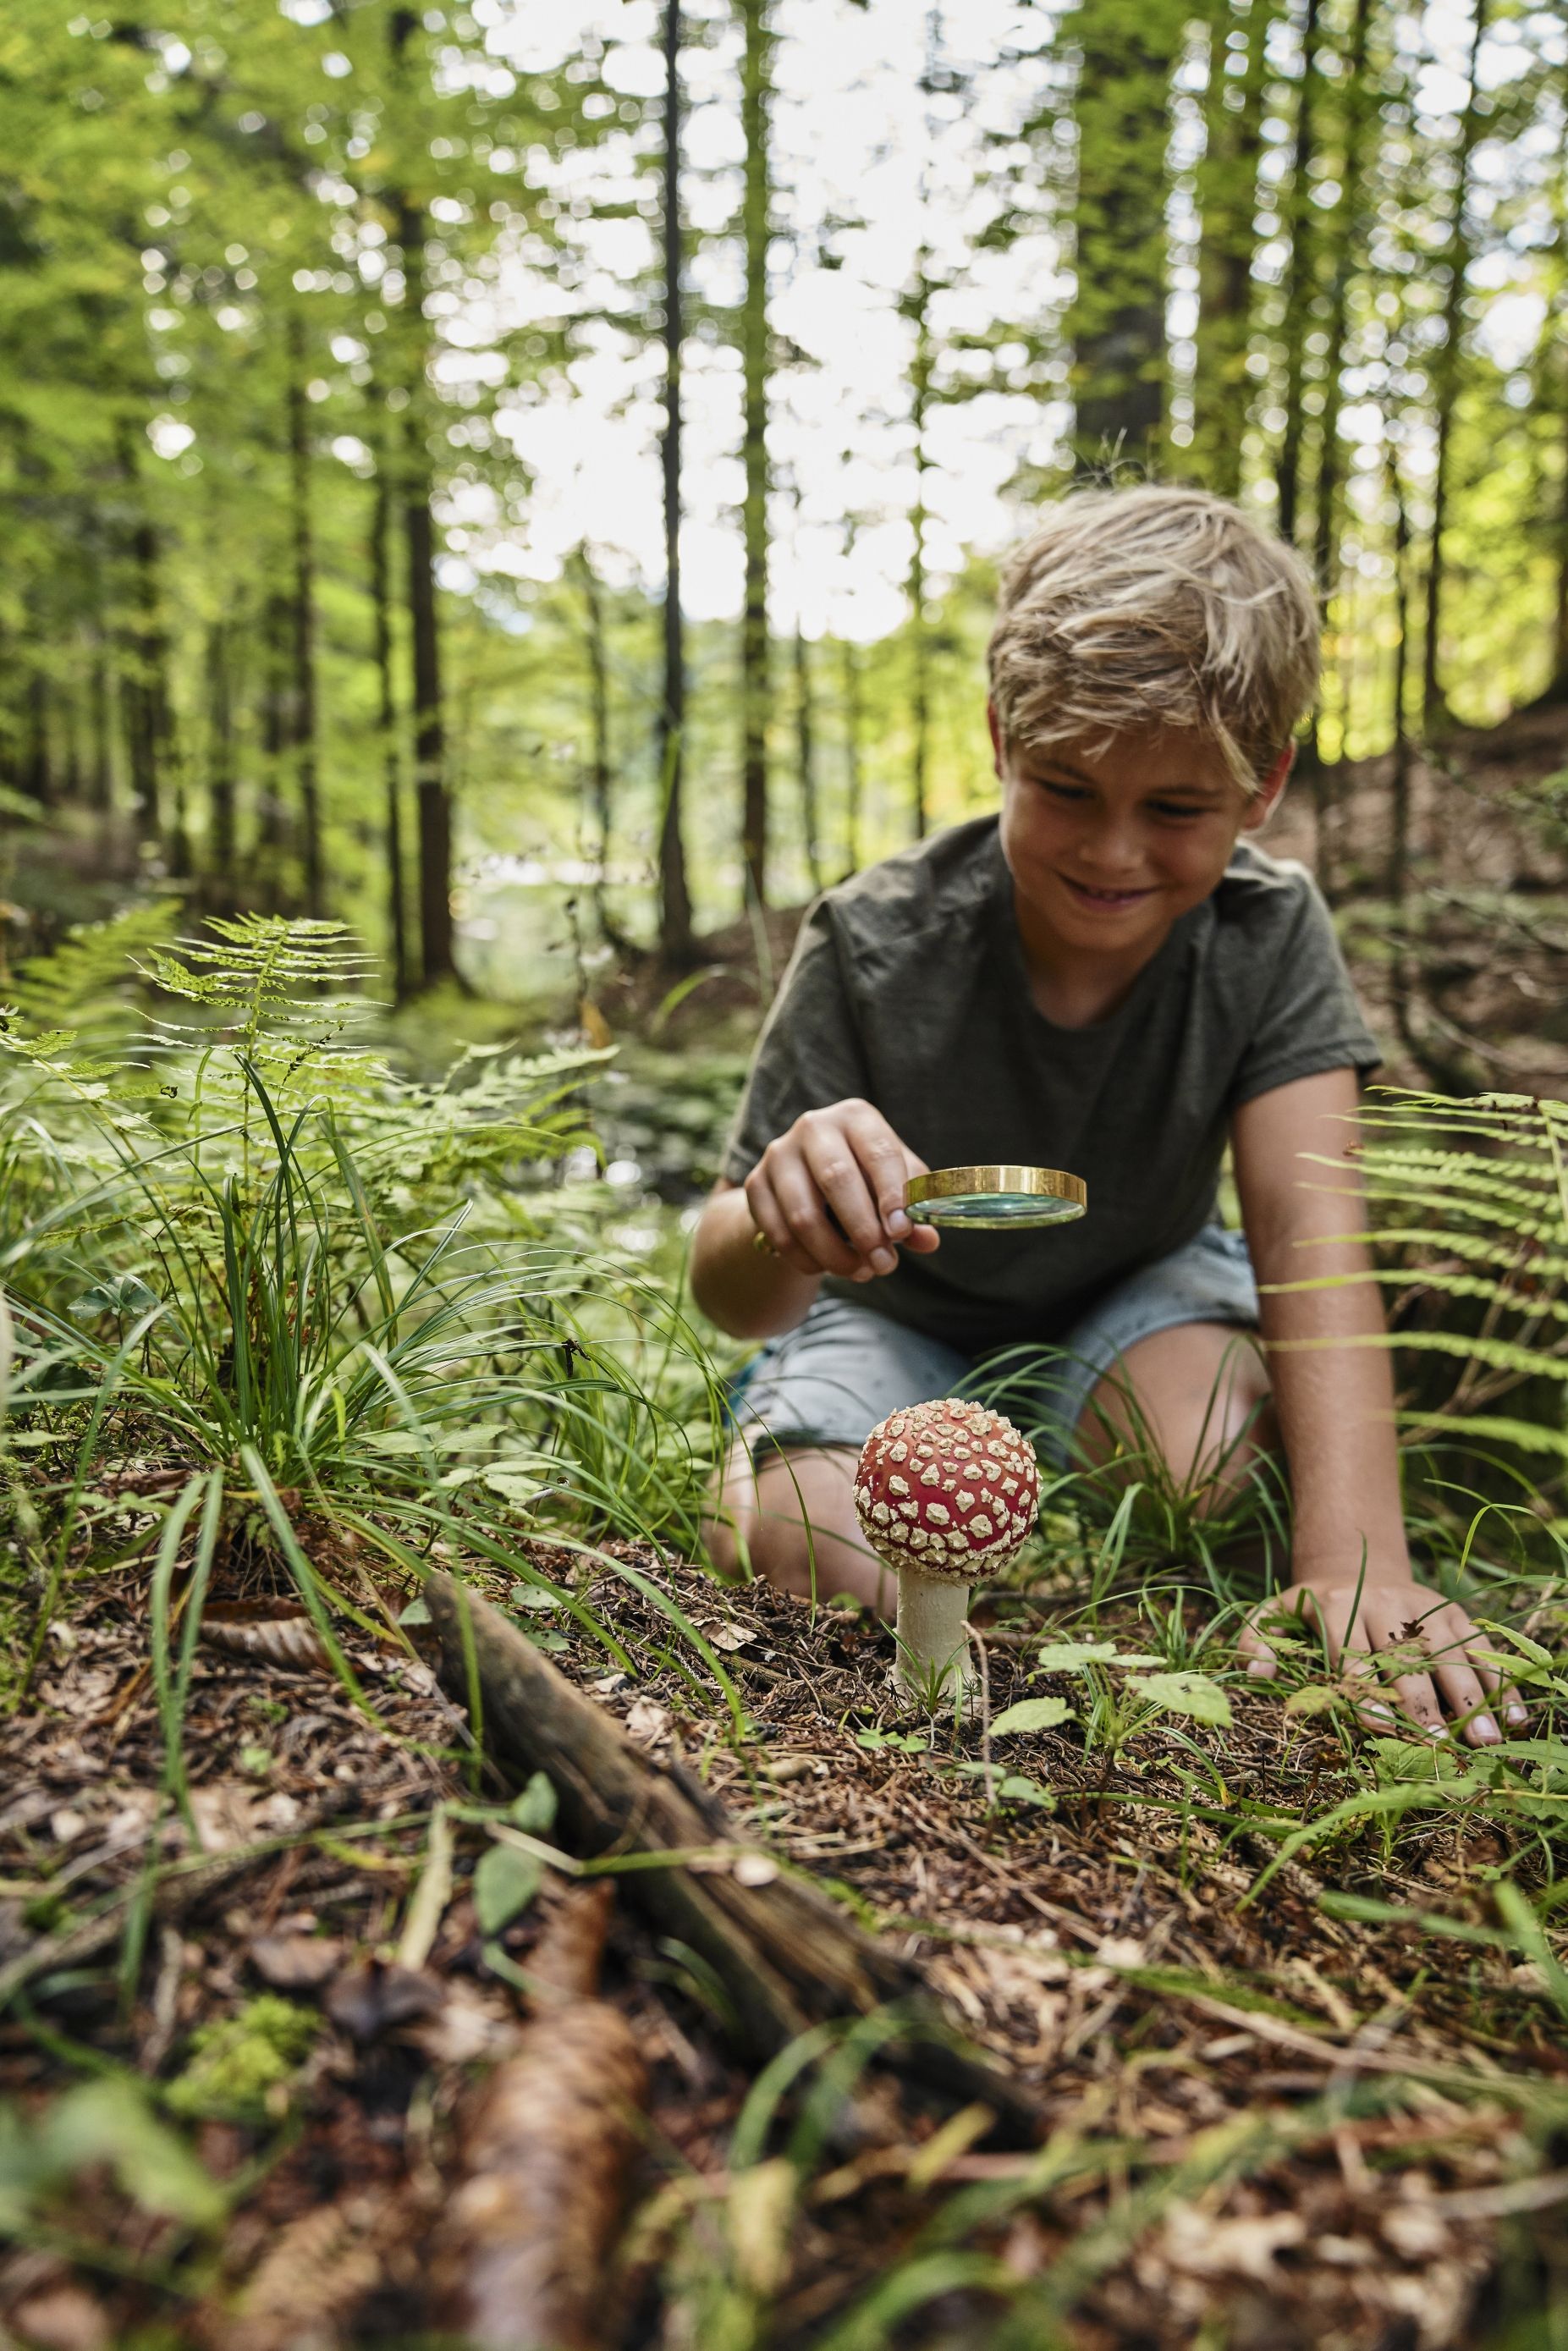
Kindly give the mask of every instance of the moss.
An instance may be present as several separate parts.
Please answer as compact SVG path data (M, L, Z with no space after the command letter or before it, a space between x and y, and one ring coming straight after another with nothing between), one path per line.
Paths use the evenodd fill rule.
M259 2122L279 2111L284 2085L311 2048L320 2029L320 2020L311 2011L270 1993L250 2001L235 2017L203 2027L193 2036L187 2065L169 2087L166 2103L177 2116Z

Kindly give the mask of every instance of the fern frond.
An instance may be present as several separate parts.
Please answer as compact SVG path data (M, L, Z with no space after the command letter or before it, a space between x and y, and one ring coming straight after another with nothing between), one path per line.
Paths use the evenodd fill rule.
M17 967L11 982L13 1013L28 1033L83 1029L91 1016L115 1003L122 1017L127 1008L122 1001L137 955L156 952L169 938L179 910L166 900L131 907L107 921L74 926L51 953L30 957Z

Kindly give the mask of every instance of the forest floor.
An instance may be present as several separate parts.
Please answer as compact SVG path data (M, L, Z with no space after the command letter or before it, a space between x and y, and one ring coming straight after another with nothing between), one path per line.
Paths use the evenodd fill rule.
M1494 1887L1531 1823L1436 1776L1399 1813L1397 1846L1337 1817L1369 1781L1353 1744L1242 1683L1223 1735L1173 1723L1093 1753L1077 1725L988 1743L985 1726L1028 1687L1024 1643L1075 1599L1063 1570L977 1608L988 1663L985 1718L915 1731L890 1704L891 1634L844 1609L820 1609L611 1543L597 1562L541 1549L538 1562L614 1631L625 1665L536 1590L475 1573L653 1763L694 1772L751 1844L823 1881L910 1961L965 2037L1038 2100L1040 2147L997 2146L984 2105L946 2112L871 2074L791 2144L783 2197L745 2197L730 2147L752 2081L732 2056L723 1993L695 1955L655 1932L622 1876L602 1993L625 2017L652 2080L625 2230L593 2341L735 2351L750 2345L999 2344L1338 2351L1556 2342L1508 2325L1568 2299L1558 2149L1568 2134L1568 1980L1545 1938L1531 1959L1500 1930ZM239 1553L214 1578L183 1729L190 1821L167 1814L168 1748L146 1657L147 1591L136 1570L94 1579L50 1639L31 1698L3 1736L0 2083L29 2126L5 2151L0 2325L37 2351L172 2345L256 2351L435 2342L429 2250L465 2172L464 2115L486 2070L517 2043L530 1950L566 1884L554 1874L495 1949L476 1921L474 1869L488 1842L465 1754L465 1716L405 1645L346 1636L374 1721L345 1696L275 1571ZM186 2180L145 2110L107 2094L162 2076L163 2111L193 2135L197 2175ZM664 1593L723 1657L745 1716L673 1635ZM1147 1617L1112 1601L1095 1630L1141 1648ZM457 1814L454 1856L435 1862L432 1817ZM1312 1816L1321 1827L1297 1860L1281 1840ZM69 2210L50 2194L76 2161Z
M660 1771L695 1778L779 1871L807 1875L916 1970L955 2030L1035 2105L1029 2145L994 2112L916 2092L862 2045L846 2070L804 2069L768 2127L721 1981L647 1913L636 1871L619 1876L601 1995L623 2018L649 2074L623 2219L588 2340L609 2351L1564 2351L1568 2344L1568 1999L1558 1881L1568 1757L1547 1711L1487 1768L1395 1738L1360 1743L1304 1651L1278 1693L1247 1684L1202 1648L1214 1604L1182 1559L1133 1546L1084 1613L1089 1529L1064 1522L976 1613L987 1672L976 1718L915 1729L890 1698L891 1634L849 1609L806 1605L623 1541L529 1554L573 1606L474 1558L455 1561ZM0 2351L308 2351L451 2345L449 2215L473 2166L475 2102L528 2029L531 1959L564 1911L570 1878L550 1868L497 1928L475 1874L501 1850L512 1792L476 1750L465 1705L438 1681L416 1589L304 1516L300 1537L325 1584L352 1605L338 1626L361 1703L322 1653L275 1553L244 1539L220 1549L175 1731L149 1643L151 1552L178 1462L123 1460L111 1541L57 1562L63 1594L0 1732ZM1450 746L1416 778L1414 900L1396 911L1383 890L1389 772L1373 762L1327 813L1353 965L1405 1081L1560 1093L1568 1082L1568 876L1555 809L1568 714ZM705 942L711 978L661 1019L672 977L634 967L597 1005L614 1035L654 1035L655 1058L605 1101L606 1155L631 1154L625 1217L664 1217L703 1183L762 987L752 929ZM1228 1722L1139 1712L1096 1662L1053 1670L1039 1645L1082 1638L1220 1675ZM1493 1604L1549 1663L1568 1646L1563 1578L1540 1574ZM1013 1701L1045 1695L1073 1708L1056 1729L989 1737ZM1302 787L1270 845L1312 853L1312 793ZM767 964L781 968L795 917L770 918Z

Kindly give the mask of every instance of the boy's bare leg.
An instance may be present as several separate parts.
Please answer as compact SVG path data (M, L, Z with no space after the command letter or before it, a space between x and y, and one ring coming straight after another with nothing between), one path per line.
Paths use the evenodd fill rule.
M1136 1453L1153 1442L1178 1484L1187 1488L1207 1486L1200 1506L1206 1515L1224 1507L1245 1483L1251 1465L1278 1445L1266 1366L1251 1334L1226 1324L1196 1322L1173 1326L1132 1344L1123 1355L1118 1377L1099 1382L1079 1423L1079 1437L1093 1461L1109 1459L1119 1439Z
M890 1617L895 1609L895 1579L867 1548L857 1524L852 1489L856 1447L770 1449L755 1468L747 1447L738 1442L732 1447L720 1490L719 1509L705 1529L711 1557L721 1573L734 1573L746 1557L754 1573L797 1595L824 1601L845 1592Z

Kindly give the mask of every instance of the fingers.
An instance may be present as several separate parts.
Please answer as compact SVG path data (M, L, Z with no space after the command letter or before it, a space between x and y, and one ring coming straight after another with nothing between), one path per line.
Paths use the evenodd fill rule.
M747 1200L754 1220L778 1254L797 1270L864 1282L895 1270L898 1243L925 1253L936 1243L912 1225L903 1202L907 1176L925 1165L903 1144L881 1114L866 1102L850 1101L803 1114L784 1135L774 1140L747 1183Z

